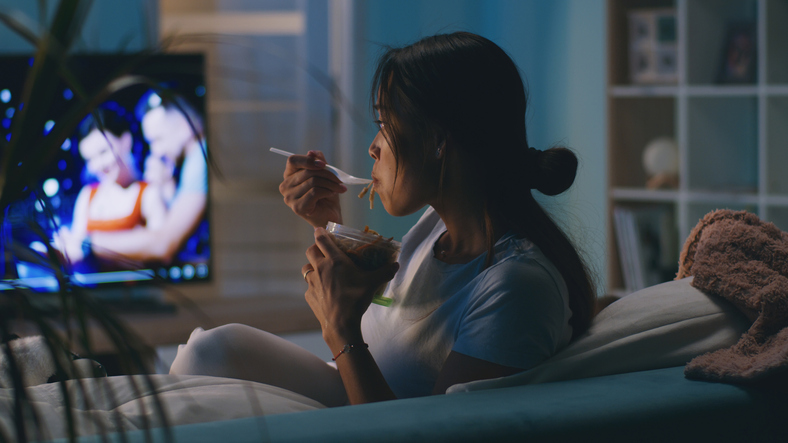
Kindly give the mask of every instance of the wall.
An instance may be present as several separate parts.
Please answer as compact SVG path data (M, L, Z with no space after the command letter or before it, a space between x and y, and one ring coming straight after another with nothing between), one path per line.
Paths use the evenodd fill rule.
M575 186L566 195L549 202L557 219L566 226L585 252L590 264L600 279L599 287L604 289L605 263L605 189L606 185L605 92L605 0L377 0L357 0L355 16L363 23L358 27L361 52L354 67L355 91L348 91L361 111L367 111L367 90L375 62L383 45L403 45L433 33L466 30L484 35L500 45L511 54L527 79L530 91L529 134L531 145L542 150L556 143L574 148L580 158L581 165ZM80 47L93 50L138 49L148 45L150 35L157 36L155 2L151 0L94 1ZM348 215L346 223L361 226L367 224L386 234L400 238L417 219L418 214L402 218L392 218L380 206L369 212L364 201L348 196L343 199ZM353 170L358 175L372 168L365 150L375 134L369 117L369 122L356 126L353 158L366 158L366 163L357 160ZM4 27L0 27L0 52L27 52L31 47ZM0 9L20 8L36 21L38 1L0 0ZM49 1L50 9L56 4Z
M363 26L364 52L357 75L362 77L356 92L358 106L365 106L368 98L368 87L376 59L383 45L403 45L434 33L464 30L481 34L497 43L511 55L527 79L530 92L528 119L529 140L532 146L543 150L557 143L574 149L581 162L576 184L566 195L548 200L541 199L578 242L595 274L599 276L599 288L605 288L605 189L606 185L605 80L605 2L601 0L558 0L547 2L539 0L399 0L369 0L360 3L358 15L365 21ZM354 209L352 222L359 225L368 224L383 233L400 238L421 214L395 219L379 207L371 211ZM366 156L365 150L376 132L371 122L362 129L364 141L357 146L358 156ZM373 162L369 159L364 167L359 162L358 171L370 170Z
M88 13L81 37L75 45L75 50L90 51L105 51L138 50L151 46L158 40L157 9L157 0L102 0L93 1ZM15 11L24 15L32 27L36 26L40 19L39 2L30 0L0 0L0 11L7 13ZM0 53L30 53L33 49L32 45L4 26L0 26ZM47 5L47 17L53 13L59 2L49 1Z

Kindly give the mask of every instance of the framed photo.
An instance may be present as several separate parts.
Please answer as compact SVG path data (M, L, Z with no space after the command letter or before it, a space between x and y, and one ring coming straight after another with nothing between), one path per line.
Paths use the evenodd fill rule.
M724 84L751 84L756 82L757 54L757 43L754 23L747 22L745 23L734 23L729 25L723 49L717 81Z
M636 84L675 84L677 80L677 55L676 12L675 8L659 8L655 9L636 9L628 12L629 30L629 64L631 83Z

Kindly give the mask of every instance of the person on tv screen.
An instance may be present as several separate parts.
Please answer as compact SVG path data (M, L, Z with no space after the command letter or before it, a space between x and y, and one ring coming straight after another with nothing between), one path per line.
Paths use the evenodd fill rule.
M174 163L168 158L156 155L149 154L144 161L144 166L143 179L150 185L155 187L165 202L171 203L174 198L177 186Z
M71 227L62 227L55 235L55 244L66 256L71 263L78 263L87 257L85 245L88 237L100 232L118 232L139 229L150 230L159 228L165 219L166 207L159 193L145 182L138 180L138 174L132 156L133 137L127 120L113 107L107 105L88 115L80 126L78 150L85 163L85 168L89 176L95 177L96 181L82 186L75 203ZM117 267L123 267L123 262L117 262Z
M125 232L100 232L92 236L93 251L98 254L118 254L139 262L169 264L184 247L185 243L203 221L207 204L207 164L204 148L203 120L197 111L184 99L176 97L169 100L151 92L141 98L142 132L149 145L150 153L146 165L150 167L162 167L160 171L147 175L151 177L156 176L156 188L164 199L168 209L166 217L157 229L136 230Z

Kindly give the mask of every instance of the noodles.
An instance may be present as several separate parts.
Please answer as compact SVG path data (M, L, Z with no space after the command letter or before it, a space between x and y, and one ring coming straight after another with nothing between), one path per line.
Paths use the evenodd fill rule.
M399 244L393 241L393 237L387 239L375 231L366 226L363 231L358 231L339 225L329 226L329 232L336 245L351 258L355 265L364 270L373 270L396 260L397 253L399 252Z
M347 254L351 261L360 269L370 271L395 261L402 245L391 237L387 239L367 226L361 231L328 221L327 230L338 248ZM393 303L393 299L382 296L387 283L383 283L375 292L371 302L384 306L389 306Z
M369 190L369 195L370 209L373 209L374 205L374 198L375 192L372 181L358 194L358 198L363 198Z
M380 235L377 231L370 229L368 225L365 225L365 227L363 231L365 233L367 233L380 236ZM391 240L390 238L389 240ZM393 240L393 237L392 238Z
M370 189L372 185L372 182L370 182L367 186L366 185L358 195L358 198L363 198Z

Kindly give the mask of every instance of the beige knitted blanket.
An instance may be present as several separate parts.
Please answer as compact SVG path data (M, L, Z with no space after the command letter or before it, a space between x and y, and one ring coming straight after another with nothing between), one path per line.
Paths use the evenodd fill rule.
M743 211L717 210L706 215L691 232L681 252L677 279L694 276L692 285L701 290L727 299L754 322L750 328L733 347L719 350L696 357L685 366L685 376L689 378L732 383L748 383L772 380L784 383L788 377L788 233L782 232L772 223L764 222L753 214Z

